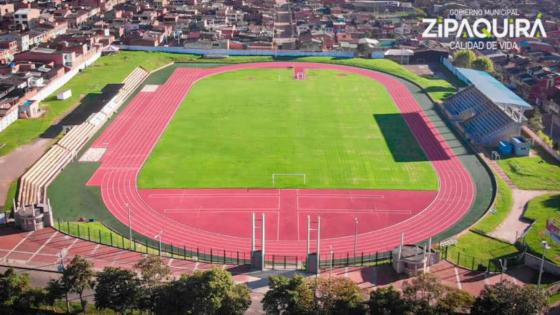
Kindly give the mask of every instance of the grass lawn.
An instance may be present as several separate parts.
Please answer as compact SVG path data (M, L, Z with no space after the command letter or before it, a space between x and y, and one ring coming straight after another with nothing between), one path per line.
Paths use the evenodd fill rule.
M273 57L262 56L232 57L221 59L206 59L193 55L132 51L123 51L115 55L101 57L98 61L80 73L60 89L42 102L41 106L47 113L40 118L29 120L18 120L0 134L0 156L7 154L17 147L30 142L39 137L50 127L78 105L83 98L89 102L94 102L100 95L101 90L106 84L119 83L137 66L141 66L150 71L172 62L223 63L260 62L274 61ZM397 63L388 60L350 59L338 59L321 57L294 58L295 60L346 64L381 71L393 73L415 82L424 88L434 99L439 100L453 93L455 89L446 81L418 76ZM73 96L66 100L56 100L56 96L59 92L71 88Z
M18 180L11 182L6 196L4 208L5 211L12 211L13 209L13 201L16 197L17 190L18 184Z
M364 59L360 58L344 59L338 59L330 57L306 57L297 59L301 61L331 63L347 65L389 73L414 82L420 86L436 101L440 101L448 97L456 92L456 89L448 81L440 79L421 76L412 72L401 65L390 60L382 59Z
M517 248L510 244L488 237L469 231L459 237L456 245L448 247L447 259L453 263L469 269L477 269L479 265L487 267L489 262L488 260L509 256L518 252Z
M560 194L549 194L532 199L528 204L527 209L524 215L527 218L535 221L525 237L524 240L530 251L539 255L541 255L543 250L541 243L545 239L551 247L545 254L546 258L560 265L560 244L553 240L549 235L546 228L547 219L560 219Z
M481 221L472 228L472 229L485 234L489 234L497 228L508 215L512 208L513 202L511 189L507 185L499 176L496 176L497 186L498 186L494 208L494 212L489 211Z
M202 59L198 56L177 54L142 52L132 52L124 51L117 54L102 57L89 67L82 71L60 89L41 102L41 106L46 112L43 116L37 119L25 120L19 120L0 133L0 144L5 144L0 150L0 156L8 153L20 145L28 143L39 137L52 125L79 104L81 100L87 97L88 102L95 102L96 97L101 96L101 91L108 83L121 83L133 69L140 66L150 71L172 62L208 62L212 60ZM243 57L239 58L230 58L213 62L228 62L271 61L271 57ZM72 89L72 96L65 100L57 100L56 96L60 91Z
M137 237L133 231L133 241L131 242L128 235L122 234L112 230L99 222L81 222L55 221L54 228L63 233L89 241L96 243L146 254L156 255L160 255L159 242L152 240L148 240L144 237ZM221 251L215 251L210 258L209 251L202 251L198 253L189 249L174 247L168 244L162 244L161 252L161 256L177 259L198 260L214 262L220 262L233 264L238 262L235 258L227 257L225 262ZM240 257L240 263L248 263L248 257Z
M94 242L125 249L131 249L139 252L153 254L159 254L158 249L155 247L145 246L143 242L134 241L131 247L131 243L128 237L117 233L111 230L99 222L67 222L55 222L55 228L64 233L87 240Z
M142 170L138 184L143 188L160 188L257 187L261 188L280 187L414 189L430 190L437 189L438 184L436 175L389 95L381 84L364 76L324 70L309 70L307 80L293 80L293 69L257 69L226 73L203 79L193 87ZM279 177L276 187L272 185L271 175L275 173L304 173L307 177L307 184L298 176Z
M533 190L560 190L560 165L551 161L542 158L538 156L532 157L520 157L504 159L498 161L499 164L516 186L522 189Z

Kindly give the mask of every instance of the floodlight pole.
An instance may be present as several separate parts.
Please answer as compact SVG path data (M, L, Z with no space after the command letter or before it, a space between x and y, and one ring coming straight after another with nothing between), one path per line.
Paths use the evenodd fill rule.
M320 230L321 232L320 216L318 216L317 219L317 266L316 271L317 269L317 275L320 274Z
M427 269L428 273L430 271L431 259L431 255L432 241L432 237L429 238L428 247L428 262Z
M159 241L159 255L161 258L162 254L162 239L163 229L154 237L157 238Z
M255 237L256 237L255 233L256 227L256 215L254 211L252 214L252 229L251 247L252 252L254 252L256 248L256 241Z
M358 224L359 222L357 217L354 217L355 226L354 241L354 250L353 248L354 256L353 254L355 260L356 257L356 252L358 237Z
M310 215L308 215L307 218L307 251L307 255L309 255L310 251L311 232L311 224Z
M261 246L262 244L261 259L262 260L261 263L262 263L261 268L263 271L265 268L265 221L266 217L265 213L262 213L262 241Z
M398 256L398 260L400 261L402 253L402 251L404 244L404 232L401 232L401 242L399 247Z
M127 209L128 213L128 217L129 235L129 249L132 249L132 244L133 240L132 236L131 219L131 211L130 207L128 203L125 204L125 205Z
M332 245L330 245L330 249L329 256L330 263L329 278L329 284L330 286L331 276L332 278L333 261L333 252Z
M542 241L541 243L543 247L543 252L541 257L541 261L539 270L538 281L537 287L540 289L541 285L542 275L544 267L545 254L546 250L550 248L547 242L546 241Z

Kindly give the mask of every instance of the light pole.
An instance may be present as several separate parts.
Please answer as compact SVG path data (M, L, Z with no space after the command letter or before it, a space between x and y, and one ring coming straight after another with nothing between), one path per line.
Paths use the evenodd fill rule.
M129 249L132 249L132 244L133 240L132 236L131 219L131 211L130 207L128 203L125 204L125 205L127 209L128 213L128 217L129 235Z
M330 286L331 276L332 278L333 261L333 252L332 245L330 245L329 257L330 261L329 279L329 284Z
M163 230L161 230L158 234L153 237L159 240L159 255L161 258L162 254L162 238Z
M547 242L543 240L541 243L543 247L543 251L541 259L540 269L539 270L538 283L537 285L540 290L542 275L544 267L544 263L545 255L546 250L550 249L550 247Z
M356 258L357 241L358 239L358 225L359 221L357 217L354 217L355 228L354 239L354 249L353 247L354 255L353 254L355 260Z

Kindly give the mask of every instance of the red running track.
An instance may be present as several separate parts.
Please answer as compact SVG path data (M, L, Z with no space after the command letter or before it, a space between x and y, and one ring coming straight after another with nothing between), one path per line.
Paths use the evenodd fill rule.
M267 254L305 256L306 247L305 234L307 214L314 220L320 214L322 226L321 248L331 248L336 253L354 252L354 216L359 219L357 251L366 253L391 250L400 243L400 236L403 231L407 243L420 242L449 228L467 213L475 197L474 184L470 175L441 136L403 83L391 76L374 71L338 65L307 63L277 62L233 65L207 69L177 68L170 78L154 92L140 92L92 146L107 149L99 168L87 184L100 186L103 200L111 213L124 224L128 224L128 206L133 212L132 226L135 231L151 238L163 230L163 242L193 248L248 252L250 248L250 212L267 213ZM244 69L289 67L338 70L362 75L381 82L392 96L407 123L430 160L439 178L438 192L365 190L227 189L210 189L140 190L137 186L137 178L142 166L190 89L197 80L219 73Z

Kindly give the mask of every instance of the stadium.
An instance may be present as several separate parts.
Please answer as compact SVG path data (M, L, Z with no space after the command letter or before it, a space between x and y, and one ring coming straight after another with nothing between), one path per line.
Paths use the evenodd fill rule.
M475 222L491 204L494 184L488 170L438 115L438 108L418 86L391 74L345 65L308 62L277 61L210 66L174 64L150 73L138 67L128 76L110 102L81 125L73 127L21 180L18 205L41 205L55 212L51 224L61 226L60 220L95 219L122 235L148 247L163 249L174 255L202 260L247 263L255 252L264 252L265 264L278 260L298 266L312 253L319 253L320 260L369 258L387 255L400 244L425 244L442 241Z

